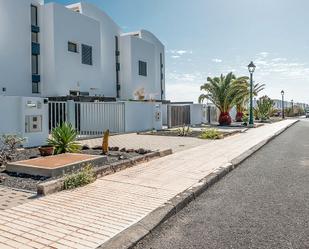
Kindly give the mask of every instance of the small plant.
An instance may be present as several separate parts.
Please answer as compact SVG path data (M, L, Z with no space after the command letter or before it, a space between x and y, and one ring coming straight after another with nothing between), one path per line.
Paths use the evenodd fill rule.
M216 129L204 129L203 131L202 129L202 133L199 137L199 138L204 139L221 139L223 138L223 134L219 131Z
M244 114L242 118L243 124L243 125L247 126L248 124L249 118L247 114Z
M4 165L5 164L16 156L17 148L20 147L25 140L25 139L17 135L13 134L9 134L5 135L5 134L0 137L0 165Z
M67 152L71 153L75 153L80 151L81 149L81 145L76 142L77 138L77 133L70 123L62 123L62 124L53 129L51 133L51 138L47 140L48 144L49 145L53 146L55 149L54 153L57 154L67 153Z
M192 131L191 132L190 126L183 125L182 127L177 130L178 137L179 136L186 136L190 135Z
M91 164L89 164L85 166L81 171L71 175L67 176L64 181L64 188L65 190L72 189L79 187L84 186L91 183L95 181L95 176L93 168Z

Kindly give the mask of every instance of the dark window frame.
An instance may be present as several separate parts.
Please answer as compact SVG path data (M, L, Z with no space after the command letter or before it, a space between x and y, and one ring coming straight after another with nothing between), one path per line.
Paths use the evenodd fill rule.
M31 25L36 26L38 26L38 7L34 5L31 5ZM34 18L35 20L33 24L33 15L35 15Z
M78 53L79 52L78 49L78 44L74 42L68 41L68 51L74 53Z
M139 69L139 75L142 76L147 77L148 73L146 72L148 71L147 68L147 62L139 60L138 64L140 65L138 65Z
M88 65L92 66L93 64L93 50L92 46L86 45L87 44L83 44L81 45L82 55L82 64Z

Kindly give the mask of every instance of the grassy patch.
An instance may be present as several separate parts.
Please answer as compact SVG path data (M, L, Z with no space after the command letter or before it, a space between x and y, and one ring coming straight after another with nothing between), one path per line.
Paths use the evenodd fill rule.
M199 138L204 139L222 139L224 137L222 133L216 129L204 129L199 137Z
M95 181L95 176L93 168L91 164L88 164L80 171L74 174L70 175L67 176L64 181L64 188L65 190L69 189L73 189L79 187L84 186L91 183Z

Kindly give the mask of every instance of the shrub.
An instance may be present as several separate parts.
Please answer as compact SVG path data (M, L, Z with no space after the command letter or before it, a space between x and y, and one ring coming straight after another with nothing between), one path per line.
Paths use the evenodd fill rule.
M64 183L64 188L65 190L69 189L73 189L79 187L84 186L91 183L95 181L95 176L93 168L91 164L89 164L85 166L81 171L71 175L69 175L65 178Z
M25 139L17 135L11 134L7 135L2 135L0 138L0 165L2 165L13 159L16 156L17 148L20 147L25 140Z
M257 105L255 109L256 120L257 119L261 121L265 121L267 120L273 115L274 111L274 101L272 100L267 96L263 96L257 101Z
M51 138L47 140L48 144L49 145L53 146L55 149L55 154L59 154L68 152L71 153L75 153L80 151L81 150L81 146L76 142L77 138L77 133L70 123L62 123L62 124L53 129L51 133Z
M221 139L223 138L223 134L219 131L216 129L204 129L199 137L202 139Z
M190 128L190 126L183 125L182 127L177 130L178 137L179 136L186 136L190 135L191 131L192 132Z

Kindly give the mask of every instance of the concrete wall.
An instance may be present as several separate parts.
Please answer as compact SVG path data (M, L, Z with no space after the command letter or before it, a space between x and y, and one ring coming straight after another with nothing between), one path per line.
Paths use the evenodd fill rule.
M162 55L163 61L163 67L162 71L163 75L162 85L163 95L163 99L165 99L165 68L164 55L165 57L164 47L158 40L153 38L154 36L148 32L144 31L140 33L124 35L121 38L121 62L122 68L121 73L122 77L121 86L121 95L122 99L138 99L135 95L136 91L144 88L145 95L145 99L161 99L161 75L160 52ZM139 76L139 61L143 61L147 63L147 76ZM147 34L146 38L144 39L143 34Z
M163 58L163 65L162 72L164 77L162 81L163 99L165 98L165 57L163 44L150 32L143 30L129 34L123 34L120 28L111 18L98 8L88 3L81 3L68 6L53 3L43 4L43 0L0 0L0 94L3 88L7 88L5 94L12 96L51 96L68 95L71 90L87 92L91 95L103 95L109 97L116 97L116 73L115 36L119 36L121 100L134 99L134 91L144 87L146 94L146 99L161 99L161 75L160 52ZM38 25L40 29L39 40L41 51L39 58L39 73L41 77L40 88L41 94L32 94L31 49L31 4L38 5ZM93 49L93 66L81 64L81 44L91 45ZM138 63L139 59L147 62L148 73L147 77L138 76ZM68 52L68 40L79 44L79 53ZM80 13L75 12L77 7Z
M42 75L43 82L42 93L45 96L55 96L68 95L70 90L76 90L86 92L91 92L91 89L96 89L96 93L103 95L103 75L101 71L101 48L100 25L98 21L70 10L61 5L52 3L43 6L43 16L44 28L42 31L43 36L42 49L42 57L44 64ZM81 57L81 44L92 46L92 53L93 65L88 65L82 64ZM68 51L68 41L74 42L78 44L78 53Z
M127 101L129 102L125 102L125 132L130 132L145 131L154 129L158 130L162 129L162 112L160 103L148 102L133 102ZM156 120L156 115L159 113L160 118Z
M1 121L0 130L0 134L16 134L27 139L23 146L27 147L38 146L46 143L46 139L48 138L48 105L44 103L44 98L30 97L8 96L0 96L0 117ZM26 132L26 121L25 116L33 116L37 115L42 116L42 130L39 132ZM8 114L8 110L10 110L9 116Z
M2 89L6 88L6 95L27 96L32 96L32 90L31 53L31 10L30 8L31 4L37 4L41 1L29 0L0 0L0 94L2 93Z
M190 107L190 111L191 125L199 125L207 122L207 112L206 105L202 104L191 104Z
M116 49L115 42L115 36L118 36L119 45L119 49L121 52L120 39L120 35L122 32L119 26L105 13L99 9L95 6L82 2L81 5L81 14L85 15L98 21L100 25L101 51L100 57L101 59L101 74L104 76L102 80L102 86L103 92L105 96L111 96L115 97L117 92L116 89L116 58L115 53ZM121 83L121 77L120 80Z

